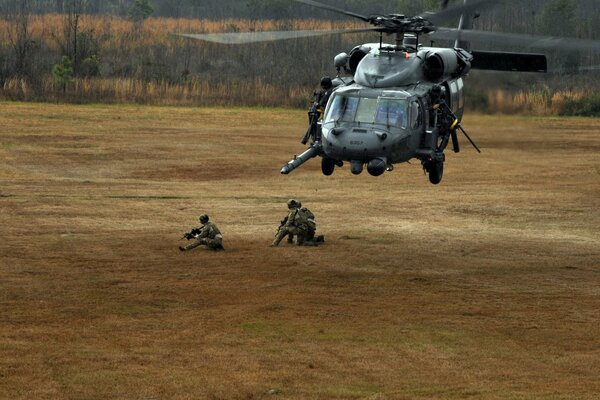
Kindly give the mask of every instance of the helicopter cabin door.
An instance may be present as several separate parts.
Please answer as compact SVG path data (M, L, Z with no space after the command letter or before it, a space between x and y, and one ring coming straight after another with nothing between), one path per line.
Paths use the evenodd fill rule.
M462 119L464 108L464 84L462 78L459 78L454 80L448 81L445 84L447 96L447 102L449 99L449 106L459 119Z

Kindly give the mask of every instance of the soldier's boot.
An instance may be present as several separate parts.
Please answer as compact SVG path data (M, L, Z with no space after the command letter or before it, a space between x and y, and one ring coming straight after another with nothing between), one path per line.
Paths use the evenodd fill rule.
M286 243L289 245L289 244L293 244L294 242L294 240L293 235L288 235Z
M317 244L314 240L314 238L308 237L301 237L299 236L297 240L297 244L300 246L310 246L314 247L318 245Z
M184 247L180 246L179 245L179 250L182 252L186 251L186 249Z
M315 239L316 243L324 243L324 235L317 235Z

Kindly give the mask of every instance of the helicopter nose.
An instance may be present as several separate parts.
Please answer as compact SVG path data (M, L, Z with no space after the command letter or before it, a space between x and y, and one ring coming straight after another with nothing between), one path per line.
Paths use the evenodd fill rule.
M382 175L385 171L387 166L387 163L386 159L382 158L375 158L368 162L367 169L370 175L374 176L378 176Z

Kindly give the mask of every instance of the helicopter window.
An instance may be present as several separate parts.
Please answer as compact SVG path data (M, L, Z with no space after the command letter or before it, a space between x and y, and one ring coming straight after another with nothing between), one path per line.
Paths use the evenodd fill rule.
M375 123L397 126L406 129L406 120L405 116L406 112L406 102L402 100L380 99L378 105L375 117Z
M352 97L340 95L335 96L325 119L326 122L333 121L353 121L359 102L357 97Z
M361 98L358 107L356 114L355 120L359 122L374 123L374 116L377 108L377 104L378 98Z
M463 92L464 86L462 79L460 79L457 81L458 93L459 99L458 103L458 107L461 111L464 107L464 96Z
M451 104L452 109L456 112L457 111L461 108L459 102L460 104L459 95L460 95L457 82L456 81L452 81L451 83L450 81Z
M411 128L413 129L417 128L421 126L422 116L421 108L419 103L417 101L413 101L411 104L410 109L411 107L410 124Z
M396 126L405 129L407 125L406 114L407 116L407 104L405 100L384 98L361 97L338 95L333 98L324 121L324 123L338 121L384 124L388 126Z

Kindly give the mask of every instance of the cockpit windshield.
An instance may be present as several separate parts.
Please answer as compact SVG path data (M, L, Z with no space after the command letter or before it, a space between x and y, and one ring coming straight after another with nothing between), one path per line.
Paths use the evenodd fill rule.
M324 123L333 122L356 122L370 124L380 124L389 126L393 126L405 129L407 125L407 101L403 99L379 97L378 98L360 97L355 95L337 94L333 99L326 115L324 119Z

